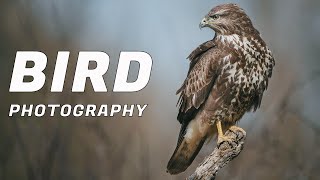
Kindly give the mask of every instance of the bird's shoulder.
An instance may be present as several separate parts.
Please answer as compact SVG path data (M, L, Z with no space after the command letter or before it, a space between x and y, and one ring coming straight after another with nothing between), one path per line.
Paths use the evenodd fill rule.
M191 52L189 56L186 58L188 59L192 62L193 61L197 59L198 59L199 56L210 49L215 47L216 45L213 39L208 41L207 41L201 44Z

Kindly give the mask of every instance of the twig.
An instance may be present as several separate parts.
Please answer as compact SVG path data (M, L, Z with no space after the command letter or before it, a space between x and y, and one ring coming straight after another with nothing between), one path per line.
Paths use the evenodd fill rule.
M205 159L197 168L196 170L187 180L214 180L219 170L229 163L230 161L239 155L243 148L245 137L246 139L246 133L245 131L241 131L239 130L235 132L229 130L224 134L229 137L233 140L230 142L225 141L221 143L219 147L216 147L212 153L207 157Z

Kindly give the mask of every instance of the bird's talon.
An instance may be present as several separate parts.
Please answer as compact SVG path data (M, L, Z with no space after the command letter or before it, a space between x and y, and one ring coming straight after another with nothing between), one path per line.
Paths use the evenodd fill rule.
M243 133L242 134L246 133L242 128L235 126L231 126L229 129L230 131L238 135L237 131L238 133L239 131Z
M222 137L218 137L217 146L219 149L221 145L225 142L226 142L231 146L232 146L233 140L230 138L226 136L220 136Z

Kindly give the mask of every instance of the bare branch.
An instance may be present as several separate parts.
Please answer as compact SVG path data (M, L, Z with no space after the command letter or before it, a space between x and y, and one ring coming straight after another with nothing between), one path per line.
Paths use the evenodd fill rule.
M235 132L229 130L224 134L227 136L231 138L232 142L223 141L218 148L217 146L212 153L207 157L205 159L197 168L196 170L187 180L214 180L219 170L229 163L232 160L239 155L243 148L245 137L246 139L246 132L240 130Z

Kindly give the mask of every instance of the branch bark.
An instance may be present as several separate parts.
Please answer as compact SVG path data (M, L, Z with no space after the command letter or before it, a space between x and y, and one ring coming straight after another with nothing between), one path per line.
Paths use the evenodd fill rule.
M205 159L197 168L193 174L186 179L189 180L214 180L219 170L229 163L232 160L239 155L243 148L245 139L246 137L246 132L244 131L238 130L235 132L229 130L224 134L229 137L230 137L232 141L230 142L224 141L219 145L221 146L216 147L212 153L207 157Z

